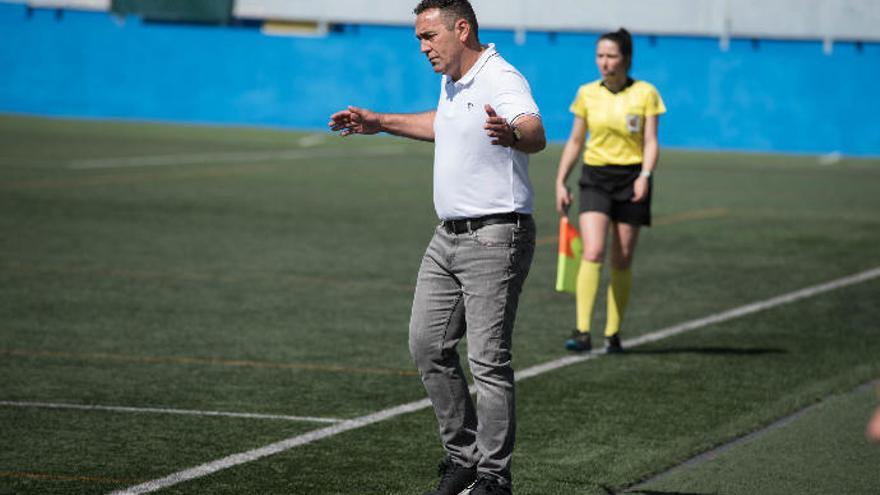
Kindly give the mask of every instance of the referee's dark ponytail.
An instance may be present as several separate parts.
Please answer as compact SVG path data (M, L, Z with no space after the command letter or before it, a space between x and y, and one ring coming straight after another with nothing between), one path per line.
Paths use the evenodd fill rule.
M614 42L618 47L622 55L627 61L627 67L631 67L633 56L633 48L632 37L628 31L622 27L614 32L608 32L601 35L598 41L607 40Z

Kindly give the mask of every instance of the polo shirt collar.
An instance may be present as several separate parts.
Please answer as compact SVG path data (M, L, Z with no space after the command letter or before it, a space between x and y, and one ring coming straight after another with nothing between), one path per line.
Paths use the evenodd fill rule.
M481 55L467 73L461 77L458 81L454 81L450 78L448 78L448 83L453 83L459 87L469 84L482 69L491 57L492 58L498 54L494 43L489 43L488 45L484 45L484 49Z

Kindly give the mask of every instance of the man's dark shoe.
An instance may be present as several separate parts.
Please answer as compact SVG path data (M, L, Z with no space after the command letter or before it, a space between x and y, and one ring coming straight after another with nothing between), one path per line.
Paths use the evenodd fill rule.
M487 476L480 476L471 489L469 495L512 495L510 484L503 484L493 477Z
M614 335L609 337L606 337L605 342L606 346L605 349L607 354L619 354L625 352L622 346L618 335Z
M565 341L565 349L576 352L589 352L592 348L590 336L590 332L581 332L578 330L574 330L569 338Z
M425 493L424 495L458 495L464 490L473 484L477 477L476 468L474 467L469 468L458 465L448 458L439 464L438 469L438 474L440 478L437 489Z

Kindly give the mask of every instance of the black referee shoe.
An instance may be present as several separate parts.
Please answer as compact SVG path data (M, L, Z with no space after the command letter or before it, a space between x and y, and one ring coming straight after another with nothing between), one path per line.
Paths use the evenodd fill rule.
M589 332L581 332L575 329L565 343L565 349L576 352L589 352L592 348L590 334Z
M618 335L616 334L610 337L606 337L605 342L606 345L605 350L607 354L619 354L625 352L622 346Z
M477 477L476 468L474 467L469 468L457 465L449 457L438 465L438 474L440 478L438 486L435 490L423 493L426 495L458 495L467 488L473 484Z

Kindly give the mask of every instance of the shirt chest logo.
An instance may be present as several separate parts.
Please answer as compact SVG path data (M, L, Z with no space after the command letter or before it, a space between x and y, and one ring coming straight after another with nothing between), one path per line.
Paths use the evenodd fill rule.
M642 119L640 115L634 114L626 114L626 126L628 131L632 133L637 133L641 132L642 128Z

